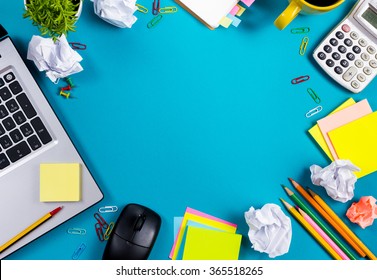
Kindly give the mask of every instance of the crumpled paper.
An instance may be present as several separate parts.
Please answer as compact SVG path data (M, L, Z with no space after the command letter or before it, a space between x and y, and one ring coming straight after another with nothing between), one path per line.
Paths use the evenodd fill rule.
M265 252L272 258L282 255L288 252L291 240L292 234L291 220L284 213L278 205L274 204L267 204L257 211L252 206L247 213L245 211L245 220L249 227L248 235L253 249L260 252Z
M356 203L357 202L352 203L352 204L348 210L347 209L346 215L350 220L351 222L356 223L364 229L368 226L372 225L375 218L376 220L377 216L377 209L376 200L374 197L370 196L364 196Z
M94 12L101 18L105 21L115 26L122 28L131 28L134 23L136 22L137 18L133 14L137 9L136 4L136 0L91 0L94 4Z
M354 165L348 160L336 160L326 167L322 168L317 165L310 166L312 184L324 187L328 195L336 201L345 202L353 198L355 185L357 178L353 171L361 171L358 167Z
M82 71L83 69L79 62L83 59L76 51L71 48L64 34L55 42L50 38L44 38L40 36L33 36L28 47L27 59L32 60L35 64L39 71L46 71L46 76L53 82L57 82L59 78L63 78Z

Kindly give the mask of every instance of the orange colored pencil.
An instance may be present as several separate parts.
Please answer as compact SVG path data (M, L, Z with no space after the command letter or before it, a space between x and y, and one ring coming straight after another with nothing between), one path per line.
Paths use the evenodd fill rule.
M310 189L308 187L308 191L310 194L318 203L333 219L352 239L356 242L361 249L365 252L369 259L373 260L377 260L376 256L365 246L362 242L347 226L336 214L322 199L320 196Z
M289 178L289 179L292 184L301 195L312 205L329 224L342 236L347 243L351 245L354 250L362 257L366 257L366 254L349 235L345 232L343 228L339 226L327 212L319 205L317 201L315 201L303 187L295 181L293 179Z

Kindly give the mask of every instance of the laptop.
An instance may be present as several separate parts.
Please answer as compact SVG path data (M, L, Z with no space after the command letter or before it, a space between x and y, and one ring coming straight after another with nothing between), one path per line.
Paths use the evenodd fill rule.
M0 253L0 260L44 234L97 203L103 198L103 194L68 135L23 61L11 39L4 28L0 24L0 186L1 190L0 199L0 246L4 244L39 219L59 206L63 206L62 210L51 218ZM79 163L81 168L81 199L77 202L40 202L40 163Z

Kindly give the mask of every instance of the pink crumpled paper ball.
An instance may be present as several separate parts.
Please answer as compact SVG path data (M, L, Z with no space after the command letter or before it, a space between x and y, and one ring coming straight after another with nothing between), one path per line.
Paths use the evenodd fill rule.
M365 197L361 197L360 201L356 203L356 202L352 203L351 207L347 210L346 215L350 220L351 222L359 224L364 230L367 226L373 225L373 220L377 218L377 209L376 200L374 197L370 196L363 196Z

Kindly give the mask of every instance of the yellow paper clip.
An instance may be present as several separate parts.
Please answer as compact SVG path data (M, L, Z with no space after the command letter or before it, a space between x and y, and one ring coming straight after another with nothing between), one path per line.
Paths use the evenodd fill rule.
M308 27L298 27L300 28L295 28L291 29L291 33L294 34L302 34L310 32L310 28Z
M137 8L138 11L145 14L148 13L148 9L145 7L139 4L136 4Z
M318 106L310 110L306 113L306 117L309 118L318 113L322 111L322 106Z
M73 261L74 260L77 260L85 249L86 249L87 245L86 247L85 243L82 243L74 252L72 256Z
M118 207L116 206L102 206L104 207L100 207L99 210L100 214L101 213L116 212L118 209Z
M166 7L161 8L160 7L159 12L163 14L174 13L178 11L178 8L174 6L168 6Z
M107 240L108 240L112 231L114 227L114 222L110 222L109 225L104 234L104 239Z
M68 99L70 96L70 92L66 92L61 90L60 93L60 95L66 97Z
M304 37L301 42L300 49L299 51L300 55L304 55L306 51L307 46L309 41L309 38L308 37Z
M160 14L155 17L149 22L148 22L147 26L149 29L154 27L162 20L163 16Z
M319 97L315 92L313 89L309 88L308 87L307 91L314 101L315 101L318 105L321 101Z
M72 234L80 235L84 235L86 234L86 230L81 228L69 228L67 231L67 233Z

